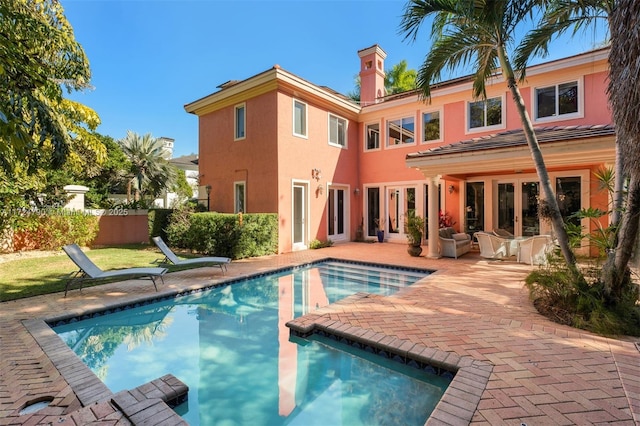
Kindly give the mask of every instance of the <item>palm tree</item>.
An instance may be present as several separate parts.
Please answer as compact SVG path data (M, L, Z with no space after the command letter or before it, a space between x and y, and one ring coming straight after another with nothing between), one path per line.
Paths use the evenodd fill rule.
M384 85L386 94L394 94L416 89L416 69L407 69L408 64L406 60L400 60L402 61L395 65L390 69L385 71ZM361 84L360 75L355 75L355 89L346 96L358 103L360 100L360 94Z
M485 85L487 80L495 76L499 68L515 103L522 122L524 135L530 149L548 210L550 220L563 256L568 267L577 274L575 255L570 248L567 233L549 177L539 144L517 83L515 71L511 64L508 49L513 46L517 27L524 21L531 18L533 13L538 10L540 0L506 0L502 1L470 0L410 0L406 7L401 23L401 32L405 32L405 39L409 38L415 41L420 28L427 18L433 17L431 34L433 45L424 62L418 71L417 84L423 98L430 99L430 84L440 79L442 71L473 64L475 69L473 84L473 97L486 99Z
M145 196L154 197L160 194L162 190L174 180L174 171L165 158L165 152L164 147L160 140L152 137L151 134L146 134L142 137L136 133L128 131L126 137L119 141L124 153L128 158L131 164L130 175L130 179L128 187L128 201L130 201L131 187L133 184L135 191L135 200L139 201Z
M413 69L407 69L407 61L403 59L397 64L392 67L392 69L386 71L384 84L387 94L394 94L416 89L416 78L417 72Z
M609 95L616 127L616 155L614 192L611 226L619 231L614 233L608 246L617 248L609 251L607 259L602 271L602 278L607 295L614 301L619 300L629 273L628 266L639 230L637 217L640 213L640 195L637 191L640 184L640 176L634 176L639 163L632 160L638 158L637 118L632 107L638 99L631 96L638 83L637 76L638 69L633 67L633 59L637 60L637 48L631 36L635 34L636 24L632 23L634 8L634 2L623 3L618 0L553 0L548 4L540 25L525 36L519 55L514 62L516 67L523 65L531 55L546 55L549 41L571 29L575 35L580 29L590 27L598 20L605 20L612 35L610 57ZM630 178L626 202L624 202L624 180L628 174ZM621 216L624 206L625 215Z
M625 287L630 283L628 265L632 255L638 233L640 210L640 151L640 123L638 109L640 102L640 37L637 30L640 17L640 4L635 0L618 0L610 16L611 46L609 57L610 68L609 83L609 94L617 135L617 146L620 158L625 158L624 169L629 175L628 192L625 208L618 232L618 242L614 255L609 257L603 271L605 287L611 299L618 301L622 298Z

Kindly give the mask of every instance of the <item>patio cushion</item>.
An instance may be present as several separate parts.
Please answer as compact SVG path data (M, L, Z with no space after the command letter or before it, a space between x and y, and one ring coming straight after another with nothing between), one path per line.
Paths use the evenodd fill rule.
M452 238L457 241L465 241L469 239L469 238L468 234L464 233L456 233L452 235Z

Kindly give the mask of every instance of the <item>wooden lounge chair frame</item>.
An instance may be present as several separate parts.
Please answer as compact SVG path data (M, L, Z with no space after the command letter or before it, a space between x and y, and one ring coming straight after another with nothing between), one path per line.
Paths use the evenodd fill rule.
M105 271L101 270L82 250L77 244L71 244L63 246L63 250L76 265L79 270L69 274L67 282L65 286L65 297L72 284L78 284L81 292L84 281L114 278L136 277L142 279L150 279L153 283L155 290L158 291L156 280L158 277L164 285L163 276L168 270L166 268L156 267L145 268L139 267L115 270Z
M227 270L227 266L231 261L231 259L227 257L200 257L188 259L181 259L177 257L173 251L169 248L161 237L157 236L152 238L153 243L160 249L165 258L157 263L162 264L171 264L179 266L198 265L207 265L219 267L224 274Z

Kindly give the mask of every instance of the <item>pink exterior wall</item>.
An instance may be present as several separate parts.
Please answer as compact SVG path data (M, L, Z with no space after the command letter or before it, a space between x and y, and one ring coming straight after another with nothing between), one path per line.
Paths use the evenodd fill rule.
M221 100L213 112L204 113L199 117L201 185L212 184L211 211L232 212L234 205L233 182L246 181L246 204L248 212L277 212L279 216L279 252L292 251L292 183L305 185L308 191L306 244L315 238L325 241L328 237L327 197L329 184L345 190L346 218L346 239L353 239L360 222L364 217L366 237L366 187L379 187L384 199L384 189L390 187L416 188L418 214L425 215L423 199L426 177L419 171L405 166L406 154L439 146L510 130L522 128L520 119L504 81L497 81L487 86L487 97L502 96L505 122L502 128L479 132L467 130L467 103L473 101L469 82L458 83L436 89L430 102L424 102L415 95L406 95L376 103L363 108L357 113L322 95L307 83L291 82L295 76L288 75L260 83L263 90L251 89ZM604 124L612 122L606 99L607 70L606 59L568 67L569 62L558 61L531 68L527 78L519 87L535 127ZM533 89L575 80L580 80L580 95L584 101L582 116L559 120L535 121L533 114ZM444 172L441 183L441 202L444 210L449 212L460 230L464 224L461 197L466 180L479 176L470 172L453 176ZM386 146L386 129L388 120L411 116L415 122L415 143L393 146ZM348 121L348 140L346 150L328 144L328 116L330 112ZM422 112L440 111L442 123L441 141L422 143ZM293 98L307 104L308 133L306 139L293 135ZM246 139L233 141L234 105L246 102ZM365 127L371 122L380 124L380 150L365 151ZM515 176L506 163L492 172L482 172L483 176ZM590 191L590 204L601 204L603 196L592 187ZM322 177L319 181L312 179L311 169L320 169ZM362 90L368 90L380 83L372 78ZM585 164L582 169L594 170L602 164ZM535 175L535 169L522 170L523 175ZM446 189L452 183L456 190L450 195ZM375 61L381 57L372 53L371 58ZM557 166L549 171L567 170ZM369 57L361 58L361 68ZM395 241L405 241L401 233ZM322 187L322 194L316 193L317 187Z
M126 215L111 215L107 214L99 215L99 229L98 234L91 246L101 246L142 243L149 244L149 233L148 216L147 211L142 211L128 210Z
M233 213L235 205L234 181L246 181L246 213L274 213L278 211L277 194L278 164L277 151L277 126L278 120L275 92L270 92L256 97L232 103L224 108L202 116L199 121L199 151L200 185L211 185L210 210L225 213ZM246 138L241 140L234 140L234 116L235 106L244 102L246 107Z
M316 239L326 242L328 230L327 204L328 184L344 187L346 200L350 205L354 205L353 192L358 179L357 157L359 148L358 123L349 119L346 112L330 111L336 116L348 120L347 139L347 149L329 145L328 141L329 113L326 107L307 97L301 96L293 96L287 92L278 92L279 137L278 162L281 166L279 170L279 182L280 238L281 250L285 251L292 246L291 223L292 185L294 181L308 183L309 210L307 217L309 233L309 241ZM293 99L307 104L308 138L293 135ZM355 237L357 209L347 209L349 226L347 230L349 240ZM311 177L312 168L321 170L321 179L317 181ZM322 194L317 192L318 186L322 187Z

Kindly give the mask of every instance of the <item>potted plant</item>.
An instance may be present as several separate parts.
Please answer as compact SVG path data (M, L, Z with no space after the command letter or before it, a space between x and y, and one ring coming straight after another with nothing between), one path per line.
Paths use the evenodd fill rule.
M380 227L380 224L381 222L379 218L375 218L377 219L374 219L375 223L375 228L378 240L378 242L382 243L384 240L384 229L383 231Z
M419 256L422 252L422 246L421 248L423 232L425 224L425 219L418 215L416 215L414 210L410 210L406 215L405 226L406 234L408 242L408 253L412 256Z

